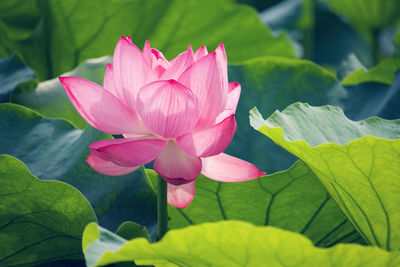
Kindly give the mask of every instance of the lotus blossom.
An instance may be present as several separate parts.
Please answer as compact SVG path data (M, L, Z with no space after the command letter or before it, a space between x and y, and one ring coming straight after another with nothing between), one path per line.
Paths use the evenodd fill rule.
M154 160L154 169L168 184L168 202L175 207L184 208L192 201L195 191L195 180L201 173L207 177L221 182L234 182L245 181L257 178L265 174L250 163L223 153L231 141L236 130L235 113L241 91L241 86L237 82L228 83L226 53L222 43L214 51L208 54L206 47L202 46L194 53L189 44L188 49L169 62L161 52L151 47L148 40L142 51L133 44L130 37L121 37L114 51L113 64L107 64L104 80L104 87L78 77L63 77L59 78L71 102L83 118L94 127L103 132L115 135L121 135L125 138L97 141L90 145L91 154L86 160L97 172L107 175L125 175Z

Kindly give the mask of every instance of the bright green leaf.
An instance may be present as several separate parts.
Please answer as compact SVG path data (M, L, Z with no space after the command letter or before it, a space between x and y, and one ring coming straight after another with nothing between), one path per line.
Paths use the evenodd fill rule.
M85 161L90 152L88 148L89 144L100 139L108 139L112 137L88 126L83 130L78 130L65 120L50 119L44 118L37 113L27 108L13 104L0 104L0 153L9 154L16 157L26 164L30 171L41 180L59 180L70 184L82 192L92 205L101 224L106 225L109 229L116 230L121 223L128 220L133 220L149 228L151 233L156 224L156 197L154 193L144 180L144 171L142 167L131 174L117 177L102 175L91 168Z
M70 185L57 181L42 181L32 175L23 163L10 155L0 155L0 265L5 267L20 265L29 266L56 259L81 259L81 237L86 224L97 220L92 207L82 194Z
M304 161L317 176L344 213L366 240L371 244L390 250L400 249L400 207L400 138L400 120L394 121L388 121L377 118L372 118L362 121L356 122L348 120L339 108L330 106L312 107L306 104L298 103L290 106L282 112L277 111L265 121L256 109L252 110L250 118L251 125L260 132L266 135L279 145Z
M288 170L262 177L252 181L237 183L224 183L214 181L202 176L196 180L196 195L191 204L186 209L179 209L169 206L169 228L179 228L194 224L224 220L240 220L249 222L256 225L264 225L273 226L304 234L319 246L330 246L339 242L349 242L362 241L358 233L336 205L317 178L306 165L299 161Z
M269 266L376 266L396 266L400 264L400 252L388 252L375 247L365 247L353 244L341 244L328 249L315 248L310 241L302 235L271 227L258 227L238 221L226 221L217 223L210 223L169 231L162 240L154 244L150 244L146 239L142 238L127 241L112 233L100 227L95 231L96 224L90 224L88 233L84 233L83 239L93 239L96 235L101 237L87 245L85 252L87 266L98 266L125 261L134 261L138 264L152 264L156 266L265 266L267 262Z
M146 1L104 0L99 1L83 0L49 0L36 2L43 18L35 21L38 25L36 35L28 34L29 39L22 40L9 37L14 33L13 28L19 25L20 18L31 7L27 4L7 20L7 29L0 28L0 47L3 46L8 50L14 51L33 69L41 80L49 79L72 69L84 60L112 54L115 46L121 35L132 35L136 44L141 48L147 38L151 40L153 46L161 51L169 58L174 57L185 49L190 43L195 49L204 44L211 50L215 48L220 42L224 42L228 52L229 62L237 62L265 55L274 55L294 57L295 53L288 38L283 33L276 36L272 35L268 28L259 20L256 12L251 8L237 4L230 0L205 0L201 1L191 0L150 0ZM34 41L37 39L43 44L38 51ZM7 11L7 6L0 6L0 13ZM27 30L30 34L32 25L28 25ZM5 23L0 16L0 24Z

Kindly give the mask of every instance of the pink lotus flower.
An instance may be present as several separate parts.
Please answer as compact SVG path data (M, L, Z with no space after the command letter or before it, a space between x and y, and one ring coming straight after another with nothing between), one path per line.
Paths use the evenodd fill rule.
M99 130L111 134L125 136L121 139L103 140L92 143L89 147L92 152L86 161L98 172L108 175L122 175L132 172L142 165L154 161L154 170L168 182L168 202L175 207L184 208L193 200L195 189L194 181L200 173L214 180L226 182L236 182L254 179L265 174L250 163L223 153L232 139L236 130L235 113L241 90L239 83L228 83L226 54L222 43L214 52L208 53L206 47L202 46L194 54L189 44L187 50L170 61L166 60L162 53L151 47L147 40L142 53L132 42L130 38L121 37L115 49L113 57L113 65L107 64L104 81L104 88L90 81L76 77L59 77L60 81L73 105L87 122Z

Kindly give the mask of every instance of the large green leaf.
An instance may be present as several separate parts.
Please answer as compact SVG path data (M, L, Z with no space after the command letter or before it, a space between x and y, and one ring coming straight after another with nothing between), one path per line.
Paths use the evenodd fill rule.
M85 227L89 223L97 220L91 206L81 193L69 185L58 181L41 181L30 173L24 164L14 157L7 155L0 155L0 262L0 266L33 265L52 260L61 259L82 259L81 246L81 237Z
M83 130L78 130L65 120L48 119L44 118L37 113L24 107L13 104L0 104L0 153L10 154L23 161L34 175L43 180L53 179L67 182L82 192L92 205L101 223L114 231L124 221L131 220L146 226L152 231L156 224L156 197L154 193L142 177L143 167L128 175L115 177L102 175L93 170L85 161L90 152L88 148L89 144L97 140L111 138L111 136L100 132L91 127L87 127Z
M241 61L251 58L268 55L277 55L291 57L295 56L294 51L287 37L282 34L275 36L259 20L255 11L248 7L237 4L230 0L205 0L201 1L191 0L149 0L145 1L105 0L100 1L80 0L65 1L61 0L47 0L37 1L41 13L42 19L35 16L37 27L34 31L31 25L20 25L20 18L31 6L20 1L13 1L22 7L16 11L6 4L0 7L0 14L9 10L14 12L3 19L0 15L0 37L0 44L8 50L15 51L28 65L34 69L38 77L42 80L48 79L70 70L86 59L112 54L114 47L121 35L133 35L135 43L142 46L147 38L152 41L153 46L161 50L167 57L172 58L185 49L190 42L195 49L204 43L211 49L215 48L220 42L224 42L231 62ZM16 30L21 31L21 27L29 33L25 39L13 38ZM40 43L39 50L33 48L35 39ZM25 43L32 43L31 47ZM6 0L7 4L12 0ZM37 3L28 0L29 3Z
M344 16L357 28L363 30L378 30L383 29L393 24L398 21L400 17L399 13L400 7L400 2L397 0L350 0L352 1L344 0L321 0L330 4L333 11L337 12L339 14Z
M107 264L130 260L140 264L153 264L157 266L267 266L318 266L396 266L400 264L400 252L388 252L375 247L365 247L353 244L349 245L341 244L329 249L315 248L310 241L302 235L271 227L258 227L238 221L227 221L216 223L210 223L169 231L162 240L154 244L150 244L146 239L142 238L127 241L93 223L87 226L83 235L84 250L87 266L102 266Z
M400 140L400 120L394 121L388 121L377 118L372 118L362 121L356 122L348 120L339 108L330 106L312 107L306 104L297 103L289 107L282 112L277 111L265 121L256 109L252 110L250 120L253 127L270 138L276 143L298 157L307 164L320 180L345 214L356 228L369 243L390 250L400 249L400 207Z
M277 57L265 57L256 60L252 60L240 65L231 65L229 68L229 75L230 81L236 81L240 83L242 87L242 91L236 114L236 119L238 125L235 137L228 148L227 153L244 159L253 163L263 170L269 173L289 168L295 162L295 158L290 156L287 152L276 146L271 142L267 142L263 141L259 134L250 127L248 120L248 111L255 106L259 107L263 113L269 114L278 109L282 109L294 102L299 101L308 102L315 105L320 105L328 103L333 104L337 104L341 98L345 96L345 92L340 83L333 74L313 63L305 60L289 59Z
M39 112L43 115L49 118L61 118L66 119L82 130L87 125L86 121L82 118L73 106L67 96L63 87L57 78L55 78L38 84L33 83L26 86L17 87L11 95L11 102L23 105L33 109ZM103 84L103 80L106 64L112 61L112 59L109 55L104 57L85 61L72 71L64 74L64 76L74 76L84 78L92 81L101 85Z
M196 181L196 194L194 199L188 207L182 210L169 206L168 214L170 218L169 225L171 229L184 227L189 225L222 220L240 220L249 222L256 225L264 225L273 226L304 234L318 246L330 246L340 242L362 242L361 237L340 210L316 177L306 165L299 161L288 170L262 177L252 181L237 183L225 183L213 181L201 175Z

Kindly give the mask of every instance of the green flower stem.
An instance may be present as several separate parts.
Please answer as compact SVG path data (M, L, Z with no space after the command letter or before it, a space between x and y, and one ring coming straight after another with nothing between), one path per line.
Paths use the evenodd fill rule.
M157 217L158 223L157 240L160 240L164 235L167 231L168 226L168 222L167 201L167 182L160 176L158 176L158 180L157 201Z

